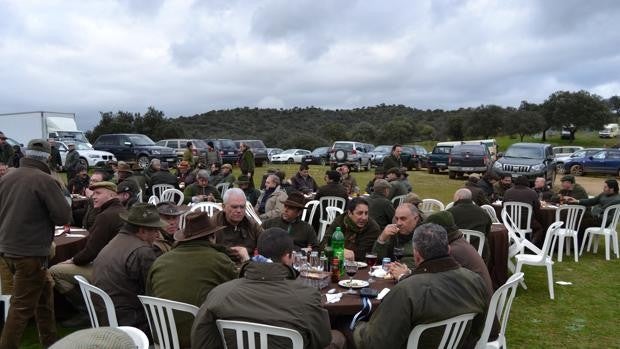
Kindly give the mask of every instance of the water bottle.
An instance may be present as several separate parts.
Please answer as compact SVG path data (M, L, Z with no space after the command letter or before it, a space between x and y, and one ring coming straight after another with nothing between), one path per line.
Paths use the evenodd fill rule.
M329 269L329 264L328 259L325 253L326 252L321 252L320 257L320 265L321 271L328 271Z
M334 234L332 236L331 242L331 246L333 250L333 254L334 258L338 258L339 264L340 273L343 274L344 258L344 236L342 232L340 227L336 227Z

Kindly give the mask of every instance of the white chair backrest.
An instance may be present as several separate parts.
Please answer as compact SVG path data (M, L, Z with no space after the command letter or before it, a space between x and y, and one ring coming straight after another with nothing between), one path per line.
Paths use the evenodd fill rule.
M460 230L463 234L465 239L469 242L471 243L471 237L474 236L479 238L479 242L477 247L476 247L478 252L481 257L482 255L484 246L486 237L485 237L484 233L480 232L480 231L464 229L460 229Z
M92 327L95 328L100 327L98 317L95 306L93 302L92 295L93 293L99 296L104 302L108 319L108 323L110 327L118 327L118 323L114 305L112 300L106 292L99 288L90 284L82 275L75 275L74 277L78 282L89 313Z
M458 348L462 337L468 324L474 317L477 313L469 313L465 314L459 315L452 318L437 322L426 324L418 325L414 327L409 336L407 344L407 349L415 349L419 348L419 341L420 337L424 331L430 328L446 326L445 327L444 333L438 348L448 348L446 349Z
M341 209L344 211L346 207L346 201L344 198L333 196L326 196L320 198L319 202L320 202L320 222L326 222L328 217L327 218L327 214L326 207L336 207Z
M3 303L4 311L4 317L5 323L7 318L10 305L10 301L11 295L7 295L1 294L2 287L1 283L1 279L0 282L0 303Z
M177 329L173 311L177 311L191 313L195 318L199 308L193 305L161 298L138 295L138 297L142 303L149 320L149 324L153 337L158 344L160 349L180 349Z
M446 204L444 209L447 210L453 207L454 206L454 202L448 202L450 203Z
M310 224L312 224L313 219L317 209L319 206L320 202L317 200L311 200L306 203L303 211L301 220L306 222Z
M337 207L326 207L327 215L327 220L328 224L331 224L337 216L343 213L344 211L341 209Z
M175 202L178 206L182 204L184 200L184 194L180 190L174 189L167 189L162 192L162 193L160 197L160 201L163 202Z
M485 325L481 336L476 346L476 349L486 349L495 319L498 319L500 325L498 337L496 341L498 345L494 346L498 348L506 348L506 344L505 333L512 303L515 296L518 284L523 278L524 274L520 272L511 276L504 285L497 289L492 296L486 318Z
M142 203L143 201L143 192L141 188L137 194L137 198L138 202Z
M393 197L391 201L393 204L396 209L402 202L403 202L406 197L406 195L399 195L394 197Z
M578 232L583 217L585 212L586 208L585 206L577 205L561 205L556 211L555 217L555 221L563 221L564 223L563 228L574 232Z
M253 349L257 348L254 336L259 335L260 347L262 349L268 348L268 336L286 337L290 339L292 343L291 349L304 349L303 338L299 332L295 330L286 328L248 322L227 320L215 320L225 349L227 347L224 335L224 330L230 330L235 331L237 347L242 348ZM247 340L248 346L244 346L244 340Z
M222 197L223 197L224 193L229 189L230 183L228 182L223 182L216 185L216 188Z
M152 194L158 198L159 199L161 198L161 194L166 190L168 189L172 189L176 188L172 185L168 184L156 184L152 186Z
M216 212L221 211L223 210L222 206L220 203L208 202L202 202L194 204L193 204L190 209L191 212L198 211L207 212L210 217L212 217Z
M428 215L436 212L443 211L445 208L444 204L438 200L434 199L423 199L419 206L420 210L424 213Z
M149 349L149 340L145 333L141 330L137 328L129 326L120 326L116 328L121 330L127 334L131 337L137 349Z
M149 204L156 205L159 203L159 198L157 196L153 195L149 197L148 202Z
M254 220L257 224L261 225L262 223L262 221L254 209L254 208L251 203L252 202L246 201L246 208L245 212L247 217L250 219Z
M491 219L492 223L500 223L495 210L493 207L493 206L485 204L485 205L480 206L489 216Z
M557 233L557 230L561 228L564 223L564 222L559 221L561 222L555 222L550 225L547 230L546 233L543 244L542 250L537 251L535 250L533 251L537 254L542 254L545 256L549 256L550 254L551 240L553 236Z
M601 229L610 229L614 231L615 231L620 215L620 204L616 204L608 207L604 210L601 226ZM613 215L612 219L609 219L609 215L612 215L613 213ZM609 223L607 224L608 219Z
M516 233L525 238L525 232L531 232L531 220L533 209L531 205L526 203L516 202L504 202L504 206L503 210L506 210L509 216L517 229Z

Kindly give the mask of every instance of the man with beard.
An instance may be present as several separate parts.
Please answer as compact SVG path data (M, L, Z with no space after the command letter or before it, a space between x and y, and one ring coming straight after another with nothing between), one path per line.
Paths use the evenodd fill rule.
M263 222L262 227L266 229L274 227L278 227L284 229L293 240L295 250L299 250L303 248L309 247L313 248L317 246L317 242L316 233L311 225L301 220L300 218L303 212L305 200L303 195L299 192L292 192L284 203L284 208L280 217L271 218Z

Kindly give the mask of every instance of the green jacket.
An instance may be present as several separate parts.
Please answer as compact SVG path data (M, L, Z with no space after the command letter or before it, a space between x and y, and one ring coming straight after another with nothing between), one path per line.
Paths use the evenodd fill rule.
M453 215L456 226L460 229L466 229L479 231L486 235L482 258L488 263L490 259L490 249L488 241L489 240L488 235L490 231L492 222L488 214L482 209L470 200L459 200L454 203L454 206L447 210ZM478 237L472 237L471 244L478 247Z
M382 230L386 225L391 224L395 213L395 208L391 201L381 194L375 193L373 192L367 199L368 204L369 208L369 216L374 219Z
M588 194L584 188L579 184L574 184L573 189L571 190L565 190L563 189L559 190L558 194L552 196L551 201L555 203L559 203L560 199L560 195L572 197L579 200L583 199L587 199L589 198Z
M405 186L402 181L401 181L397 179L389 182L391 187L389 192L388 197L390 200L397 196L406 195L408 194L407 188Z
M68 171L77 171L77 166L81 163L79 162L80 158L79 153L78 154L77 150L72 150L67 153L65 161L65 169Z
M403 167L401 157L397 158L392 154L388 155L390 156L384 158L383 165L384 170L387 171L392 168L398 168L399 170Z
M587 206L592 206L591 211L592 215L597 218L602 218L604 210L608 207L616 204L620 204L620 194L607 195L602 193L597 196L593 198L589 199L584 199L578 200L577 204Z
M393 250L398 238L398 245L404 249L404 253L400 261L402 263L406 265L411 269L415 269L415 263L413 255L413 246L411 240L413 232L409 235L400 235L400 234L391 236L391 238L383 244L376 240L373 246L372 250L377 256L377 264L381 263L382 259L386 257L390 258L393 262L395 260Z
M337 216L332 224L328 228L323 239L320 244L320 249L324 250L326 246L331 245L331 238L336 228L340 226L345 238L345 249L352 250L355 254L355 260L364 262L366 253L372 251L373 246L381 231L377 223L372 218L368 218L368 222L365 227L360 230L350 219L347 212L346 212L341 215Z
M221 196L218 190L214 187L210 185L203 187L199 186L198 183L193 183L185 188L184 193L184 203L196 202L200 202L204 200L198 200L198 198L194 199L195 196L202 195L207 195L212 194L216 202L222 202Z
M241 155L239 162L241 173L245 175L249 173L254 173L255 165L254 155L251 150L247 149Z
M204 238L179 243L175 248L159 257L153 264L149 272L147 280L147 294L157 297L187 303L200 307L211 290L219 285L236 278L237 274L234 264L224 252L223 248L214 245ZM175 317L181 348L190 347L190 335L193 318L190 314L178 313Z
M405 349L410 331L417 325L440 321L448 318L467 313L477 313L469 332L464 335L465 341L473 348L483 329L488 305L488 300L486 288L479 276L471 271L461 267L452 257L447 256L424 261L414 270L412 275L399 282L387 295L383 300L381 305L372 315L369 322L361 322L355 327L353 335L354 341L358 349L373 349L378 348ZM428 348L437 347L442 333L430 331L424 333L421 339L420 348Z
M318 246L317 239L317 234L311 225L304 221L298 218L294 222L290 223L285 221L280 217L276 217L267 220L262 223L263 230L274 227L278 227L287 231L293 240L295 251L309 246L314 247Z

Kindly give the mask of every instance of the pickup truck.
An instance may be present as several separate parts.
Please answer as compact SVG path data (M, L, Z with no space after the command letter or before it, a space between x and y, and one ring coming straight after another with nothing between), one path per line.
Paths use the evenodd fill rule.
M453 147L449 156L448 157L448 164L449 178L452 179L462 176L464 174L478 173L482 174L486 173L489 168L491 155L486 145L482 144L462 144Z
M492 167L494 172L500 176L507 174L516 177L523 175L527 176L530 182L533 183L536 177L544 177L547 185L551 188L555 180L556 172L556 164L554 159L552 146L550 144L532 143L515 143L508 148L503 156L494 163Z
M454 146L462 144L462 142L438 142L435 146L430 154L428 155L427 168L429 174L436 173L448 169L448 161L451 151Z

